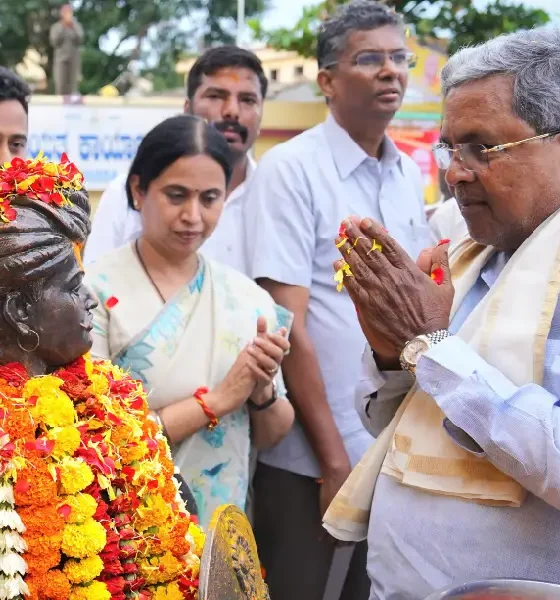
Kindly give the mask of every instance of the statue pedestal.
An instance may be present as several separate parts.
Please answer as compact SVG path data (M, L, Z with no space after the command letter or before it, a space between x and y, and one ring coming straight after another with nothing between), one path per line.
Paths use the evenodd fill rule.
M227 505L217 509L208 530L201 563L199 596L200 600L269 600L268 590L263 578L255 540L251 527L245 514L235 506Z

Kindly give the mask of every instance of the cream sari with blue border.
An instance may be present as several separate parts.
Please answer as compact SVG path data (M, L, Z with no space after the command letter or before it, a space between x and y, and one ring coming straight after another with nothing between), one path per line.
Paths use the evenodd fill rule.
M133 248L129 245L115 251L88 267L86 282L100 301L95 311L92 354L96 357L111 359L144 383L149 393L150 408L159 409L187 398L199 387L215 388L223 379L234 363L239 353L255 336L257 317L266 316L270 332L283 326L291 329L292 314L274 303L270 295L244 275L228 267L200 257L199 269L195 277L164 304L143 269ZM194 495L202 524L207 524L215 508L224 503L235 504L244 510L248 486L250 442L250 417L245 405L241 410L221 418L218 426L211 431L204 428L174 448L174 460ZM286 392L280 371L277 377L278 395L285 400ZM106 300L112 296L119 302L111 309L106 308Z

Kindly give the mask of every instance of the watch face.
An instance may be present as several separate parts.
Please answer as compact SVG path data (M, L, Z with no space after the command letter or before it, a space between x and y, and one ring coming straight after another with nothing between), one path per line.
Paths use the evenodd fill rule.
M416 338L409 342L403 351L403 358L409 365L416 366L420 356L424 353L429 349L430 345L428 341L421 338Z

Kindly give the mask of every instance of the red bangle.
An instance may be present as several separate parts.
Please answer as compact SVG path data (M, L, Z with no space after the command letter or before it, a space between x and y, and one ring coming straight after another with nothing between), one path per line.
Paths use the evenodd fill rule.
M204 412L204 413L210 422L207 427L210 430L214 429L218 424L218 419L214 412L208 407L204 400L202 396L208 393L209 389L205 387L201 387L196 390L193 395Z

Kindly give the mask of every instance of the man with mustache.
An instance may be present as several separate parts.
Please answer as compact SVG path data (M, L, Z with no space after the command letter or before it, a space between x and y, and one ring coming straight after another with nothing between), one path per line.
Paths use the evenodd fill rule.
M560 584L559 554L560 508L560 187L560 28L543 27L498 37L478 47L464 49L451 58L441 73L444 101L441 140L433 152L467 224L469 235L450 250L446 242L427 252L417 265L375 219L348 218L347 236L338 249L354 274L344 283L357 309L369 345L364 354L364 379L369 388L358 397L364 418L377 441L362 463L341 490L324 519L329 530L344 540L368 539L368 571L372 584L370 600L422 600L435 590L469 581L503 577L546 581ZM368 253L374 238L382 251Z
M249 187L245 209L249 272L280 303L295 314L291 335L292 349L283 364L290 396L300 423L274 448L260 454L255 480L255 531L273 600L322 600L329 578L335 545L322 528L322 515L349 473L373 441L359 419L354 406L354 390L359 377L360 359L365 341L352 302L345 292L338 293L331 266L337 254L332 242L342 220L348 213L374 211L414 257L432 240L424 215L423 181L418 167L386 136L386 129L401 105L414 56L406 49L405 30L401 17L380 3L369 0L356 0L343 6L320 27L317 46L318 82L332 112L324 123L271 150L262 158ZM341 598L363 600L369 596L369 584L365 571L366 547L364 542L356 547Z
M259 59L253 52L234 46L223 46L208 50L196 61L188 75L185 111L210 121L224 134L236 159L232 180L228 190L228 198L216 230L201 249L205 256L226 264L241 271L245 272L243 228L241 216L247 184L255 168L255 164L249 153L259 133L264 101L267 92L268 82ZM100 256L137 238L141 228L139 213L128 205L125 189L126 174L114 180L104 192L94 217L92 231L85 248L85 264L91 263Z

